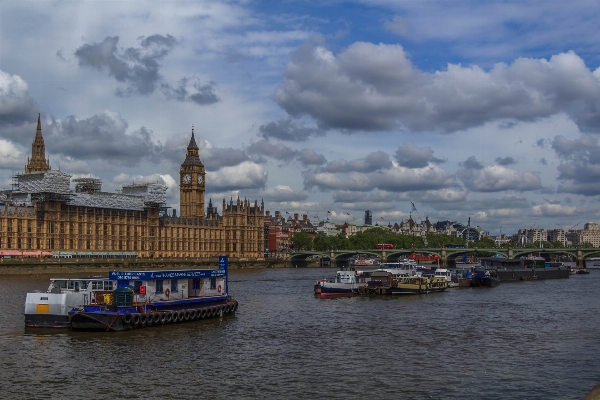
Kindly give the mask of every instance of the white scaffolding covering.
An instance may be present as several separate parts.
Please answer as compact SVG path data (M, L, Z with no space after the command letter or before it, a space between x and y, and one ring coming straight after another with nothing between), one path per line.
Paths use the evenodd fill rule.
M145 183L141 184L135 184L124 186L123 185L121 193L124 195L140 196L144 198L144 202L149 204L164 205L166 202L166 192L167 188L166 185L158 183Z
M92 194L84 193L74 193L69 199L66 204L73 206L100 208L119 209L123 210L144 211L145 206L143 197L137 196L133 196L111 193L101 192Z
M48 170L50 171L26 173L17 175L18 185L18 191L25 193L45 193L68 194L71 192L70 187L70 175L58 170Z
M99 192L101 185L101 180L94 178L75 179L76 186L79 185L79 191L73 192L70 188L71 176L61 171L49 170L50 171L28 173L16 175L17 190L4 193L4 197L0 199L15 204L31 204L34 196L36 201L44 201L50 199L62 201L67 205L73 206L124 210L143 211L148 208L165 207L167 186L157 183L147 183L124 186L121 193L113 193Z

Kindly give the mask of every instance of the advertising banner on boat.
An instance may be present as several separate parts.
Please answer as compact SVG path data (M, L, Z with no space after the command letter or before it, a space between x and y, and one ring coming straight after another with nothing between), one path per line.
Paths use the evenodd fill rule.
M152 280L167 280L174 279L197 278L221 277L226 275L226 269L220 269L216 270L187 270L143 271L114 271L109 273L109 279L114 280L125 280L129 281L134 280L143 280L147 281Z
M227 270L228 264L228 257L226 256L219 256L218 267L223 270Z

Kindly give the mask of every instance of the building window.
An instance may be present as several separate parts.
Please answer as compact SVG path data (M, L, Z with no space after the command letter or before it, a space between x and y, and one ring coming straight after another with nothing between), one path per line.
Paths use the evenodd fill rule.
M164 282L163 280L157 280L156 283L156 293L162 293L164 290L163 286Z
M171 280L171 292L173 292L173 293L178 291L178 281L176 280Z

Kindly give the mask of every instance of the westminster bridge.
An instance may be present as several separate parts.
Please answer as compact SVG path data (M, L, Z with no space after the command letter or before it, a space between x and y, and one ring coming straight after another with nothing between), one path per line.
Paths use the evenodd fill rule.
M325 256L329 258L331 267L346 265L350 258L358 254L367 255L372 255L380 258L384 262L397 262L399 258L404 258L413 253L418 253L428 255L436 255L440 257L440 265L445 266L454 263L457 258L462 258L464 255L476 258L485 257L494 257L498 255L511 259L542 252L546 254L552 254L565 256L569 256L576 260L579 267L583 269L585 259L592 257L600 257L600 248L559 248L553 249L549 248L545 249L533 248L444 248L400 249L393 249L349 250L311 251L294 251L287 253L286 257L293 266L303 265L309 257L324 259Z

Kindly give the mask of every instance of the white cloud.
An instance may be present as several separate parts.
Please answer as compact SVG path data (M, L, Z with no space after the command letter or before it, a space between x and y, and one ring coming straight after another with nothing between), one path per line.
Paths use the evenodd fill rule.
M527 191L538 190L542 188L541 183L541 179L537 173L533 172L521 172L498 165L488 166L478 170L468 170L464 169L458 172L458 176L469 190L480 192L496 192L508 190Z
M533 214L537 216L551 217L564 216L574 215L576 211L576 207L568 206L564 206L560 204L546 203L545 204L533 206L532 209Z
M235 166L221 168L220 170L213 172L207 172L207 185L210 189L225 190L233 188L245 189L252 188L260 188L265 187L268 173L263 166L252 162L244 162Z
M14 169L17 168L23 168L26 163L26 159L24 154L11 142L7 140L0 138L0 168Z

